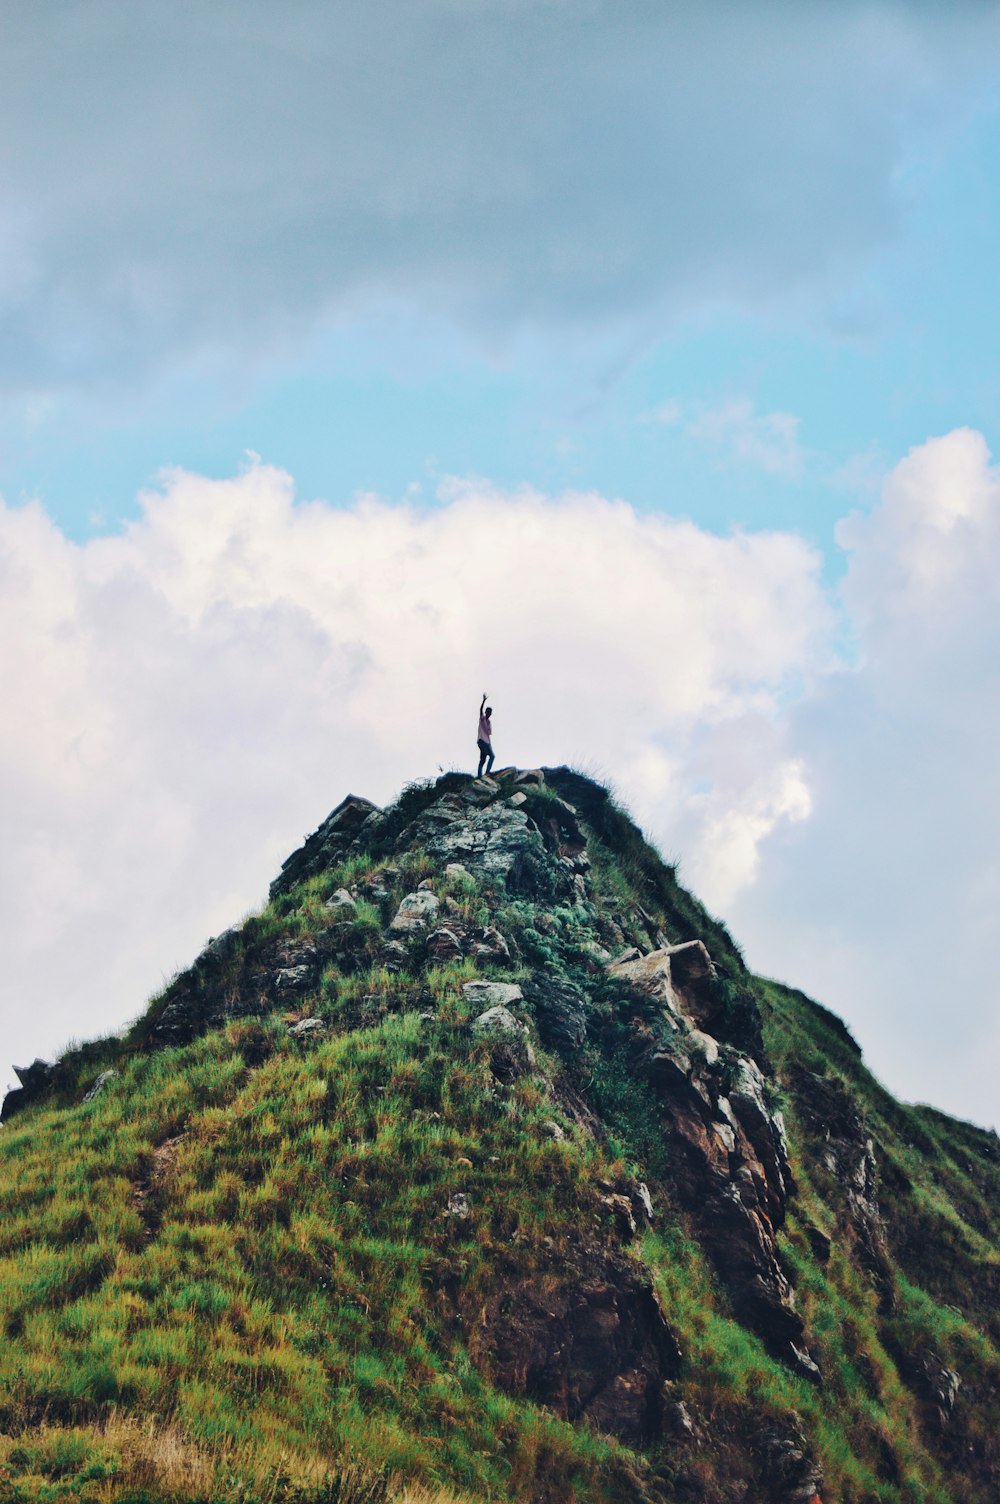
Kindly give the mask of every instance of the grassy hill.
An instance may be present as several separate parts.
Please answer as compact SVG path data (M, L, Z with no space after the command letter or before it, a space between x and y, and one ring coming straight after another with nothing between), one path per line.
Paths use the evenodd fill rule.
M822 1501L986 1504L1000 1495L1000 1145L995 1134L893 1099L870 1074L843 1023L798 991L751 975L727 931L701 908L602 787L564 768L476 782L457 775L410 788L385 812L349 797L286 864L266 908L211 944L127 1032L23 1073L24 1088L6 1098L0 1157L0 1498L27 1501L443 1501Z

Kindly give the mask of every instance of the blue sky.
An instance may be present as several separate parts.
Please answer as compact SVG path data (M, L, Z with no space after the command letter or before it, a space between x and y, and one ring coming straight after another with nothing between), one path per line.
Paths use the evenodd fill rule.
M5 940L23 1007L3 1021L10 1061L124 1020L204 939L261 898L274 865L350 786L376 797L467 756L466 702L489 680L509 756L521 762L574 758L602 770L746 946L750 962L812 990L849 1019L889 1086L992 1122L1000 1035L990 977L1000 797L988 752L1000 731L997 435L1000 230L1000 7L984 3L650 3L632 0L412 0L154 5L123 0L11 1L0 15L0 610L5 629L0 789L8 807ZM927 935L944 931L962 956L926 955ZM951 1010L946 1047L936 1031L942 994Z
M842 157L821 145L816 189L796 181L801 162L754 163L762 195L773 172L775 201L743 248L748 264L795 237L806 241L786 283L734 263L700 289L687 264L678 279L696 284L689 296L652 276L630 304L625 287L582 288L579 309L543 283L526 309L503 287L503 311L475 309L475 286L453 299L401 254L377 288L333 266L306 313L291 308L284 283L299 271L283 244L245 279L240 330L187 327L173 343L165 325L184 310L125 309L135 271L124 255L104 288L99 264L74 288L75 268L42 243L41 291L65 313L7 374L0 432L0 488L10 501L37 495L74 537L134 514L137 494L165 464L230 474L249 450L293 472L302 494L344 503L362 488L400 499L415 484L432 490L441 474L485 474L504 484L597 488L645 508L680 509L711 526L797 526L827 549L846 493L926 436L966 423L989 433L997 409L995 268L1000 250L1000 207L994 171L1000 149L1000 81L970 53L996 30L989 6L956 7L954 24L942 27L921 6L845 7L840 27L819 7L764 6L748 7L750 42L784 82L826 42L850 78L862 40L883 50L859 84L858 114L874 116L885 178L875 182L847 119L837 120L837 89L852 103L835 63L821 85L835 102L822 130L846 129ZM602 32L623 35L601 98L572 101L572 126L599 135L603 111L627 99L627 72L643 39L667 52L679 33L695 59L708 60L732 7L712 6L717 26L694 27L669 5L658 27L643 4L623 8L631 27L598 6L581 7L578 26L564 7L542 5L556 34L578 34L577 66L583 71ZM617 210L633 232L614 183L630 153L639 159L629 192L654 196L664 150L688 151L698 118L656 118L655 84L647 82L650 143L615 140L592 185L594 205L566 213L583 227ZM777 472L688 431L699 415L736 401L796 418L801 465ZM115 121L92 123L84 169L103 198L93 236L127 232L136 192L158 193L160 184L136 185L127 159L106 183L99 156ZM164 116L148 125L153 169L176 148L168 108L183 109L185 80L172 74L166 53ZM67 131L89 102L71 96L62 107L42 91L15 123L26 136L35 113L64 114ZM911 47L913 73L925 72L942 28L957 55L917 86L891 54ZM224 5L212 37L220 63L252 30ZM745 170L722 129L703 151L705 174ZM54 130L35 190L41 198L67 191ZM496 27L515 37L522 7L481 7L482 44ZM486 122L468 172L488 171L498 153L487 132L510 123L503 109ZM47 42L20 18L8 21L44 80ZM166 283L177 261L198 247L153 247L151 278ZM849 227L829 253L793 227L812 210L819 242L843 219ZM245 111L265 53L231 84L233 108ZM708 228L739 243L743 228L723 200ZM302 218L322 263L323 211L309 203ZM88 7L95 50L116 8ZM122 107L142 117L143 101L121 83L128 55L117 60ZM799 127L796 99L760 135ZM684 418L670 426L642 420L673 400ZM558 195L558 158L539 173L538 191ZM256 342L251 283L270 295ZM412 213L407 228L422 239L416 262L434 258L425 228ZM217 171L238 173L243 163L224 138ZM213 279L237 262L240 247L223 244ZM690 92L707 109L721 73ZM570 159L569 190L583 196L588 185ZM189 185L163 161L168 195ZM653 259L673 233L669 222L648 246ZM494 83L517 83L501 65L483 70ZM301 23L322 24L312 6L298 6ZM449 207L451 230L463 229L460 203ZM183 27L168 39L183 64ZM390 148L398 122L379 123ZM477 44L473 21L458 52ZM426 150L450 144L429 130ZM276 79L276 103L295 77ZM557 203L546 231L559 232ZM475 263L464 278L490 272Z
M839 276L774 294L762 309L719 300L625 327L573 328L485 336L411 304L328 313L306 332L235 367L223 352L198 351L178 369L153 369L138 390L107 373L103 387L11 394L0 456L0 486L8 500L38 496L74 537L134 515L137 493L167 464L218 475L233 473L249 450L293 472L303 495L348 502L359 489L401 499L413 485L432 491L441 474L483 474L510 486L524 481L552 490L590 486L644 508L680 509L710 526L796 526L825 550L852 491L865 495L891 460L927 436L965 423L991 434L1000 398L995 352L1000 320L993 282L1000 259L1000 201L993 171L1000 156L1000 81L984 82L941 142L903 141L890 188L897 223ZM777 471L686 431L699 415L734 402L749 402L756 417L783 412L796 418L801 465ZM650 420L671 401L683 415L671 424Z

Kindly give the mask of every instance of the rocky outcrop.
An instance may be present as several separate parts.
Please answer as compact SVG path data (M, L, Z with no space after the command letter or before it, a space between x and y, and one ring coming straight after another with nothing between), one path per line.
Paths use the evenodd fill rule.
M802 1320L796 1309L794 1291L780 1260L776 1239L793 1186L782 1116L768 1101L765 1078L755 1060L713 1037L704 1026L715 1016L715 969L704 945L697 941L610 963L609 974L655 1007L631 1020L631 1065L655 1086L673 1149L674 1177L680 1201L695 1216L705 1248L726 1285L739 1318L762 1336L772 1352L816 1382L820 1372L809 1354Z
M549 1270L502 1278L467 1311L471 1355L500 1388L546 1405L570 1421L585 1417L593 1426L639 1446L663 1434L667 1401L663 1382L677 1373L681 1359L680 1347L660 1307L648 1277L625 1257L598 1249L572 1249Z
M542 975L533 978L523 985L524 997L533 1010L539 1034L544 1044L560 1053L573 1053L582 1046L586 1038L586 1009L583 995L577 988L568 982Z
M7 1092L0 1107L0 1122L6 1122L26 1106L41 1100L55 1088L58 1075L57 1067L37 1057L29 1067L12 1067L20 1083L19 1087Z
M279 875L270 886L270 895L272 899L311 877L334 866L347 855L365 823L372 817L380 814L377 807L369 800L349 794L331 813L299 849L286 859Z
M885 1232L879 1209L874 1144L855 1100L840 1081L799 1068L790 1078L798 1119L812 1141L813 1154L830 1174L836 1194L830 1198L837 1216L839 1232L851 1242L860 1266L867 1271L879 1293L884 1308L893 1306L894 1288Z
M695 940L660 948L649 953L619 960L611 965L612 974L628 982L639 991L660 1001L671 1013L702 1028L710 1028L720 1011L716 969L703 942Z

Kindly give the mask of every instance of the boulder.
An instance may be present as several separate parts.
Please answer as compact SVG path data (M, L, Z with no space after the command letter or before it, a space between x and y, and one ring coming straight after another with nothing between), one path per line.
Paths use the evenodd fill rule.
M470 956L480 965L503 965L509 963L511 958L509 946L501 933L492 925L475 930L469 949Z
M321 1034L325 1031L325 1026L321 1018L313 1016L301 1020L290 1026L288 1031L290 1036L297 1039L302 1039Z
M464 997L484 1011L498 1007L506 1008L510 1004L523 1001L522 988L518 984L480 980L475 980L463 984L462 991Z
M336 920L341 922L353 919L357 911L356 901L348 891L342 887L337 890L324 904L324 908L332 913Z
M396 934L413 932L425 928L433 919L439 907L439 900L433 892L425 889L413 892L404 897L390 925L390 930Z
M643 955L628 956L624 959L611 960L606 967L610 975L627 983L643 994L661 1002L672 1011L679 1012L679 1004L673 989L669 951L662 949Z
M520 1037L526 1033L525 1027L504 1005L495 1005L476 1017L471 1025L474 1035L494 1035L502 1037Z
M409 964L410 956L407 948L400 940L387 940L380 948L378 958L380 964L390 971L395 972L406 969Z
M459 937L451 928L439 928L428 936L425 947L426 955L439 965L461 960L463 956L463 947Z

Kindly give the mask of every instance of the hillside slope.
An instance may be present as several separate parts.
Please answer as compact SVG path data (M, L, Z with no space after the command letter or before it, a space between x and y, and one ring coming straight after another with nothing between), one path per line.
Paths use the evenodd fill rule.
M751 976L727 931L704 912L601 786L569 770L509 771L479 781L455 774L409 789L386 811L349 796L283 867L265 910L212 942L126 1033L29 1068L4 1103L0 1151L0 1480L5 1500L378 1501L403 1497L407 1483L489 1500L988 1503L1000 1495L1000 1153L997 1135L894 1100L869 1073L844 1024L800 992Z

